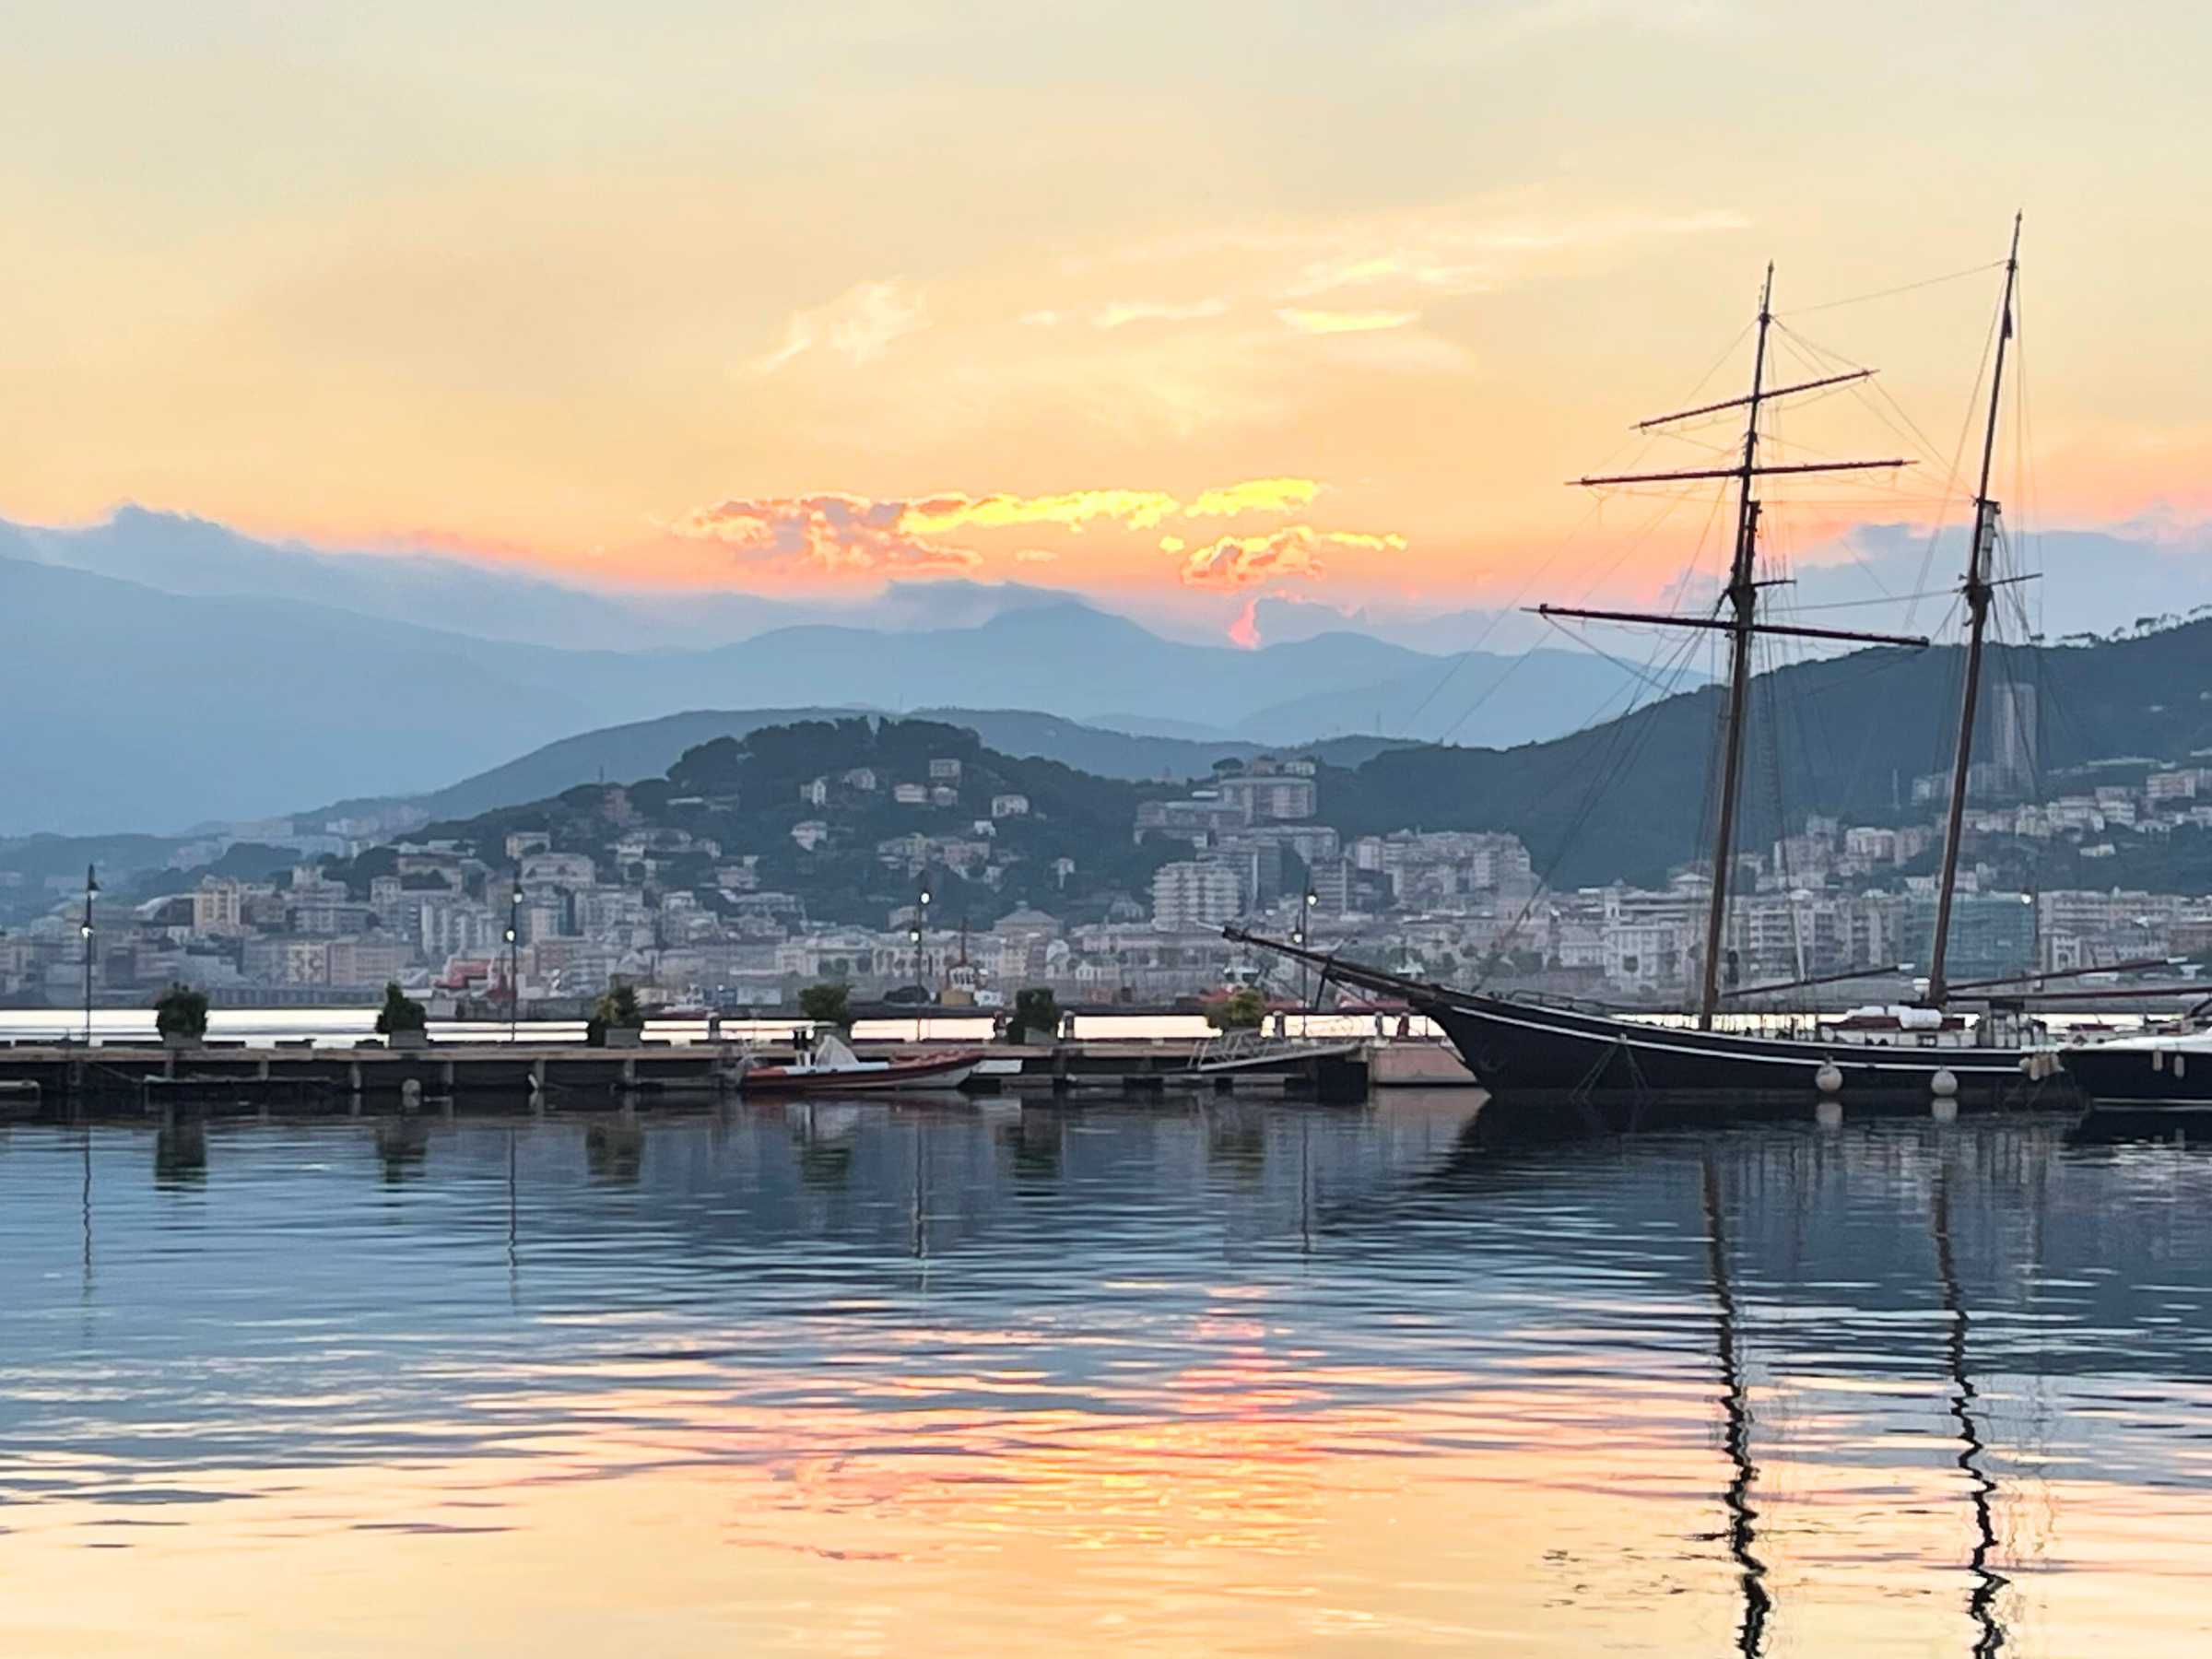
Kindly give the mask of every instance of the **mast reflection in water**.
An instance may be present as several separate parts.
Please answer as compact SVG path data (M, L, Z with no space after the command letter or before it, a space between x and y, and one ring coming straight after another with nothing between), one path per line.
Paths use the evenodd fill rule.
M314 1652L627 1653L2200 1653L2211 1633L2212 1159L2170 1147L2068 1150L2057 1119L1891 1123L1556 1141L1506 1137L1460 1096L1394 1099L1368 1112L1147 1100L1075 1108L809 1103L705 1114L210 1124L191 1137L131 1125L0 1129L0 1653L271 1655Z

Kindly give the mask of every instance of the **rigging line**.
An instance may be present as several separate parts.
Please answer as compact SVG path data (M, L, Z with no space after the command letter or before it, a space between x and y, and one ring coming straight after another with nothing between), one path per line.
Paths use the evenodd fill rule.
M1695 399L1729 359L1756 325L1755 322L1748 322L1742 325L1691 388L1677 401L1686 403Z
M1439 741L1448 741L1461 730L1468 720L1494 695L1511 675L1531 653L1525 650L1510 666L1486 688L1441 736ZM1595 653L1604 657L1635 680L1640 680L1656 689L1661 688L1642 672L1623 662L1618 662L1601 651ZM1644 665L1647 670L1653 666L1661 654L1660 646L1655 644L1653 655ZM1633 695L1631 691L1630 706L1633 707ZM1553 621L1553 626L1559 627L1555 619L1546 618ZM1709 528L1711 522L1710 512L1707 523ZM1700 547L1704 533L1700 532ZM1625 559L1626 554L1625 549L1621 557ZM1616 559L1616 569L1619 560ZM1591 650L1597 651L1592 645Z
M1415 736L1418 719L1474 654L1479 652L1507 615L1514 614L1533 585L1555 563L1562 552L1602 511L1602 499L1592 499L1582 517L1563 534L1529 574L1505 606L1494 611L1490 618L1477 633L1474 641L1447 664L1436 682L1406 719L1405 731L1409 737Z
M1881 383L1878 376L1853 382L1839 389L1850 394L1894 435L1920 451L1921 455L1937 466L1943 464L1943 455L1900 401ZM1819 368L1857 367L1853 359L1777 323L1785 336L1810 354L1804 360ZM1877 396L1888 411L1874 401Z
M2040 469L2037 463L2038 449L2032 433L2027 359L2029 335L2024 317L2023 286L2016 273L2014 299L2016 424L2016 472L2026 499L2022 532L2034 571L2045 570L2041 533ZM2040 589L2034 596L2036 632L2041 632L2043 597Z
M1793 614L1808 614L1848 608L1857 608L1895 604L1943 595L1951 590L1946 589L1933 589L1915 593L1893 594L1885 594L1876 598L1822 602L1807 605L1793 605L1790 608Z
M1740 441L1735 444L1701 439L1672 428L1654 429L1654 440L1662 440L1684 444L1701 454L1709 454L1724 458L1736 453L1740 447Z
M1688 499L1687 493L1655 514L1626 542L1610 565L1583 590L1583 599L1609 578L1631 554L1640 548L1656 528L1669 516L1679 500ZM1406 724L1410 735L1415 724L1451 681L1457 670L1496 627L1506 612L1500 611L1495 615L1478 636L1476 645L1456 658L1408 717ZM1499 689L1527 655L1525 649L1502 673L1479 693L1436 741L1442 742L1460 730L1465 724ZM1540 571L1532 573L1512 603L1515 608L1540 574L1556 558L1560 548L1556 547ZM1599 503L1594 502L1583 522L1586 522L1597 510ZM1711 525L1712 513L1709 511L1707 528ZM1717 511L1718 496L1716 492L1713 511ZM1700 532L1700 547L1704 538Z
M1801 316L1897 296L2002 268L2005 262L1997 261L1910 283L1863 294L1836 299L1807 306L1792 307L1788 314Z
M1538 900L1552 893L1552 878L1580 839L1610 780L1633 767L1658 725L1651 705L1636 710L1631 691L1629 708L1605 723L1594 766L1583 764L1583 757L1572 748L1565 752L1559 782L1564 782L1570 771L1582 772L1587 782L1579 804L1570 815L1538 877L1536 886L1512 921L1496 938L1487 959L1493 970L1522 934ZM1668 688L1670 697L1701 641L1694 634L1684 637L1674 653L1677 658ZM1628 752L1617 761L1614 758L1625 743ZM1600 729L1595 722L1584 733ZM1530 824L1532 839L1537 826Z
M1805 753L1805 737L1801 709L1794 695L1794 677L1786 677L1781 650L1771 653L1766 698L1770 711L1766 725L1771 792L1774 819L1776 863L1790 921L1792 943L1798 976L1806 975L1810 944L1806 935L1806 921L1796 899L1799 884L1790 846L1793 820L1789 786L1783 761L1782 728L1786 720L1797 738L1794 753ZM1814 806L1822 805L1816 796Z
M1583 630L1569 629L1559 618L1547 615L1544 619L1564 637L1607 662L1630 678L1641 682L1649 689L1661 690L1660 683L1649 675L1648 668L1641 668L1606 652L1588 638Z
M1440 733L1435 741L1441 745L1449 743L1465 724L1513 675L1534 652L1533 645L1512 659L1508 665L1450 725Z
M1635 538L1624 545L1609 564L1585 585L1578 598L1583 605L1614 576L1622 565L1677 507L1695 498L1695 491L1670 499L1668 506L1654 516ZM1724 486L1709 489L1708 515L1700 532L1697 551L1700 554L1726 492Z
M1958 439L1944 483L1947 495L1959 482L1981 388L1988 373L1991 356L1998 337L2000 319L1993 318L1985 335L1982 356L1962 418ZM1941 519L1930 528L1914 587L1925 588L1937 547L1946 526ZM1906 612L1906 626L1911 626L1917 613L1916 606ZM1946 614L1946 625L1955 609Z
M1678 608L1687 595L1690 580L1696 573L1703 559L1724 499L1725 491L1714 491L1709 509L1688 559L1669 589L1662 590L1663 608L1671 610Z

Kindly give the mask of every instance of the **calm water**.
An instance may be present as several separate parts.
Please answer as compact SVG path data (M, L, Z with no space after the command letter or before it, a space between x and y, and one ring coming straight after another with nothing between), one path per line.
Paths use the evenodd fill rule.
M2172 1149L2068 1150L2056 1122L1846 1124L1533 1147L1492 1143L1463 1097L1393 1100L1366 1113L1238 1103L1046 1108L742 1107L688 1117L213 1124L203 1135L17 1124L0 1144L0 1653L49 1654L1298 1653L2202 1653L2212 1627L2212 1160Z

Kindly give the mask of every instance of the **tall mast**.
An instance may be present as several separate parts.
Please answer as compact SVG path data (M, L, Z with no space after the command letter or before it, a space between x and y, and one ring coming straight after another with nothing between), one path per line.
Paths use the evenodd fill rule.
M1724 941L1727 898L1732 865L1758 590L1755 578L1755 559L1759 507L1754 489L1759 419L1763 395L1773 269L1770 262L1760 299L1751 388L1747 402L1741 461L1737 471L1738 515L1730 582L1725 595L1731 607L1729 697L1723 742L1722 769L1698 1021L1700 1030L1710 1030L1718 1005L1720 964Z
M1729 697L1722 745L1721 780L1699 1014L1699 1029L1710 1030L1720 998L1720 971L1739 798L1753 637L1761 634L1924 648L1924 638L1758 621L1756 556L1760 516L1755 479L1773 475L1819 475L1906 466L1906 459L1838 460L1762 465L1759 460L1759 421L1762 407L1784 397L1865 380L1876 371L1865 368L1771 389L1766 383L1773 267L1769 264L1760 298L1750 394L1636 422L1639 432L1743 406L1747 410L1741 455L1734 466L1584 477L1572 482L1586 487L1735 479L1738 495L1737 523L1724 616L1692 617L1538 605L1536 614L1547 617L1712 629L1730 634Z
M1995 587L1989 575L1999 509L1990 491L2006 349L2014 332L2013 312L2021 218L2017 213L2007 263L1981 465L1963 590L1970 617L1965 677L1955 749L1926 1001L1939 1008L1947 998L1946 964L1978 701L1987 618Z

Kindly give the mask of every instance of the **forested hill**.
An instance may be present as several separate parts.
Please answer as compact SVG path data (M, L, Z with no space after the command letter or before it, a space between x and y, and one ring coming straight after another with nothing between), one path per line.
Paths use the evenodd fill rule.
M1725 694L1713 687L1667 700L1568 737L1500 750L1431 748L1386 752L1352 770L1324 772L1322 812L1348 836L1410 827L1496 829L1519 834L1559 885L1655 879L1702 853L1710 826L1708 769ZM1912 805L1911 780L1950 765L1964 651L1952 647L1918 651L1883 649L1791 666L1754 681L1740 844L1755 847L1817 811L1870 824L1924 820L1932 808ZM2034 688L2043 795L2086 788L2078 768L2126 755L2178 761L2212 747L2212 618L2132 638L2089 643L1992 649L1984 686L2007 681ZM1978 754L1989 755L1992 698L1985 696Z
M929 880L944 896L940 918L982 925L1020 904L1033 904L1058 913L1103 907L1113 896L1144 896L1158 865L1188 850L1171 843L1135 844L1131 832L1139 801L1178 792L1176 787L1098 777L1051 760L991 750L969 729L934 721L854 716L761 727L741 737L721 736L685 751L664 776L618 785L582 784L547 799L425 827L418 837L465 841L494 859L511 832L548 832L556 850L590 853L611 879L624 874L613 848L640 830L676 830L716 843L722 855L678 853L664 858L663 884L712 890L715 866L754 853L760 888L801 896L811 919L882 925L888 911L911 902L920 882L900 859L882 856L883 843L906 836L973 840L978 820L985 822L994 879L959 880L933 858ZM339 872L359 886L390 855L372 851ZM948 798L900 803L893 792L903 783L947 789ZM808 820L822 826L818 843L802 846L791 831ZM994 800L1019 795L1022 810L994 818ZM809 800L800 792L818 780L825 798ZM1053 869L1062 857L1075 861L1072 872Z
M978 924L1020 902L1071 914L1123 895L1142 900L1153 868L1187 850L1176 842L1134 841L1136 805L1189 787L1100 777L1053 761L1006 755L951 724L851 717L782 724L692 747L662 776L618 787L584 784L546 800L431 826L420 832L497 849L511 830L550 830L558 847L602 853L638 828L677 828L717 841L725 856L758 853L762 886L802 894L816 919L876 921L912 894L912 879L878 844L902 834L965 838L997 794L1025 795L1030 811L994 825L994 882L954 884ZM1517 833L1556 886L1662 881L1669 869L1702 856L1709 832L1709 766L1723 696L1709 688L1667 700L1570 737L1503 750L1414 747L1386 751L1354 766L1322 764L1319 817L1346 838L1407 829L1489 829ZM1857 823L1929 822L1937 808L1912 799L1912 778L1948 768L1963 653L1947 649L1872 651L1790 667L1754 681L1741 844L1754 850L1818 812ZM2127 640L1993 652L1987 684L2032 687L2040 744L2039 799L2125 780L2126 769L2091 765L2126 756L2175 762L2212 749L2212 619ZM893 783L928 781L931 760L959 760L957 802L898 803ZM811 818L826 821L828 839L802 849L791 830ZM2126 878L2128 858L2097 866L2095 886ZM845 772L867 767L878 774L874 789L843 782ZM828 779L826 803L802 800L801 785ZM2129 855L2159 853L2149 838L2127 837ZM1074 875L1053 873L1060 858L1074 860Z

